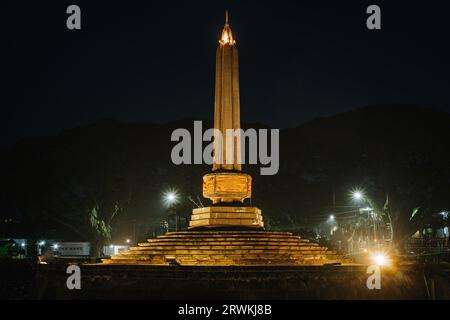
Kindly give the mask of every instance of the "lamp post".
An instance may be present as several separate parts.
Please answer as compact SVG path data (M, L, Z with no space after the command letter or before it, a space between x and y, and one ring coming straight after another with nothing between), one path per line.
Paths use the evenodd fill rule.
M174 210L175 216L175 227L176 231L179 231L179 217L173 206L179 202L179 198L178 194L175 190L171 190L166 192L163 194L163 200L166 206L170 211L170 209Z
M376 215L372 201L368 198L362 190L355 189L351 191L351 197L353 201L357 203L361 203L365 202L370 206L365 208L360 208L360 211L367 211L368 217L369 219L369 215L371 215L374 231L374 242L377 242L376 218Z

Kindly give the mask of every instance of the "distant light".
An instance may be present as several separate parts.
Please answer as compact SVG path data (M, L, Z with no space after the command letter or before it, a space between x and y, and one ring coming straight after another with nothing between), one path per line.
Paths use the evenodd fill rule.
M179 202L177 190L170 190L163 193L163 200L166 206L168 207Z
M41 241L39 244L40 246L44 246L46 242L45 241Z
M365 248L363 250L364 253L367 253L368 250Z
M167 194L167 200L170 202L174 202L176 199L176 195L174 193L171 193Z
M331 220L335 220L335 216L333 214L329 216L330 221Z
M130 243L130 239L126 239L126 243L130 244L128 243Z
M381 253L379 253L372 256L372 259L375 264L379 266L385 266L389 264L389 263L388 259L386 255Z
M353 200L358 201L362 200L364 197L364 195L362 191L358 190L354 190L351 195L353 199Z
M25 247L25 243L21 243L21 247Z
M57 250L59 246L57 245L59 244L54 244L53 247L53 249Z
M112 249L114 248L114 245L111 244L109 247Z

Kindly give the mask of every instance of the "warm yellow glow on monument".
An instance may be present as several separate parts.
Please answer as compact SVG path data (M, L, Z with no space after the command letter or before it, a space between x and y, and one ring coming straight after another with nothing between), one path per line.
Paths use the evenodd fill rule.
M222 35L221 41L224 45L224 43L229 43L230 38L227 32L224 32Z
M217 143L214 137L214 160L219 160L213 163L212 172L203 176L203 196L212 201L212 205L204 207L200 201L201 207L193 209L189 225L189 231L168 232L116 254L112 255L110 259L102 259L103 263L114 265L169 266L173 265L197 267L216 267L285 266L300 266L311 265L318 266L339 264L345 261L333 251L288 232L264 231L264 222L260 208L245 204L244 200L252 197L252 177L243 171L237 156L240 152L240 137L233 137L232 150L222 143ZM214 129L226 135L227 130L240 130L239 71L238 51L229 26L227 13L226 24L216 52L216 76L214 106ZM181 194L169 189L163 194L166 205L175 213L174 205L181 201ZM375 262L381 264L386 261L383 257L375 256ZM224 164L220 159L227 159L230 154L233 161ZM167 220L163 228L168 228ZM179 207L176 214L181 213Z
M222 45L228 44L230 45L234 45L235 43L235 39L234 41L233 37L230 26L229 27L228 16L228 10L226 13L226 22L223 30L221 40L218 42Z
M232 266L246 267L255 266L298 266L313 265L317 266L338 264L345 261L333 251L288 232L264 231L264 222L260 208L245 204L244 200L252 197L252 176L242 171L242 167L236 156L240 150L240 138L234 140L231 153L228 146L214 142L214 159L226 159L231 154L233 159L230 163L214 162L212 172L203 176L203 196L211 200L213 205L193 209L189 225L189 231L169 232L113 255L110 259L102 259L103 264L153 266L164 266L175 265L196 267L201 266L225 267ZM216 67L214 113L214 128L223 133L230 129L235 130L240 129L240 116L238 52L229 27L227 14L225 27L216 52ZM164 200L168 208L182 200L180 195L174 189L164 192ZM382 264L387 260L383 256L375 256L375 263Z
M219 41L221 45L230 44L235 44L235 41L233 40L233 36L230 28L226 26L223 31L221 40Z

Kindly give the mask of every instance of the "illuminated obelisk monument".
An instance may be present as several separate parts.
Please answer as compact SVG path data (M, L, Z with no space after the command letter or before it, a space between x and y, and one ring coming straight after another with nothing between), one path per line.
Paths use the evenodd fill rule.
M227 11L225 24L216 54L215 96L214 115L214 147L213 172L203 177L203 196L212 200L213 205L209 207L194 209L190 223L189 228L263 228L263 221L260 209L243 205L244 200L251 197L252 187L252 181L251 176L242 172L241 160L240 117L239 73L238 50L229 23Z
M203 177L203 196L212 200L212 206L193 209L188 231L170 232L148 240L107 259L103 259L103 264L156 266L176 264L183 266L218 266L222 267L233 266L291 266L320 265L343 262L342 258L326 248L288 232L265 231L261 212L258 208L244 205L244 201L252 196L252 181L250 175L243 173L240 161L240 136L235 134L240 125L239 81L238 70L238 51L229 25L228 14L216 54L215 112L214 117L215 134L214 147L214 159L212 172Z

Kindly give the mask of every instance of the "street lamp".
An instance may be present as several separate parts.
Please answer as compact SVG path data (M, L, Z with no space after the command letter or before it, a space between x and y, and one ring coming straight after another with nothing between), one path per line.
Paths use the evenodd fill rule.
M360 212L367 212L367 217L368 219L372 218L374 237L374 242L377 242L376 218L376 214L374 211L374 207L371 200L367 197L363 191L358 189L353 189L350 193L351 197L354 202L359 203L365 202L369 205L364 208L359 208Z
M359 202L363 200L364 198L365 200L365 196L363 192L359 190L354 190L351 192L351 196L354 201Z
M175 227L176 231L179 231L179 216L176 209L173 205L177 204L179 201L179 196L177 192L177 191L172 189L165 192L164 192L163 196L163 200L167 208L174 213L175 217Z
M176 195L174 193L171 193L167 194L167 200L170 202L175 202L176 198Z
M177 192L174 190L170 190L163 193L163 200L166 206L169 207L174 204L178 203L178 201L179 201Z

